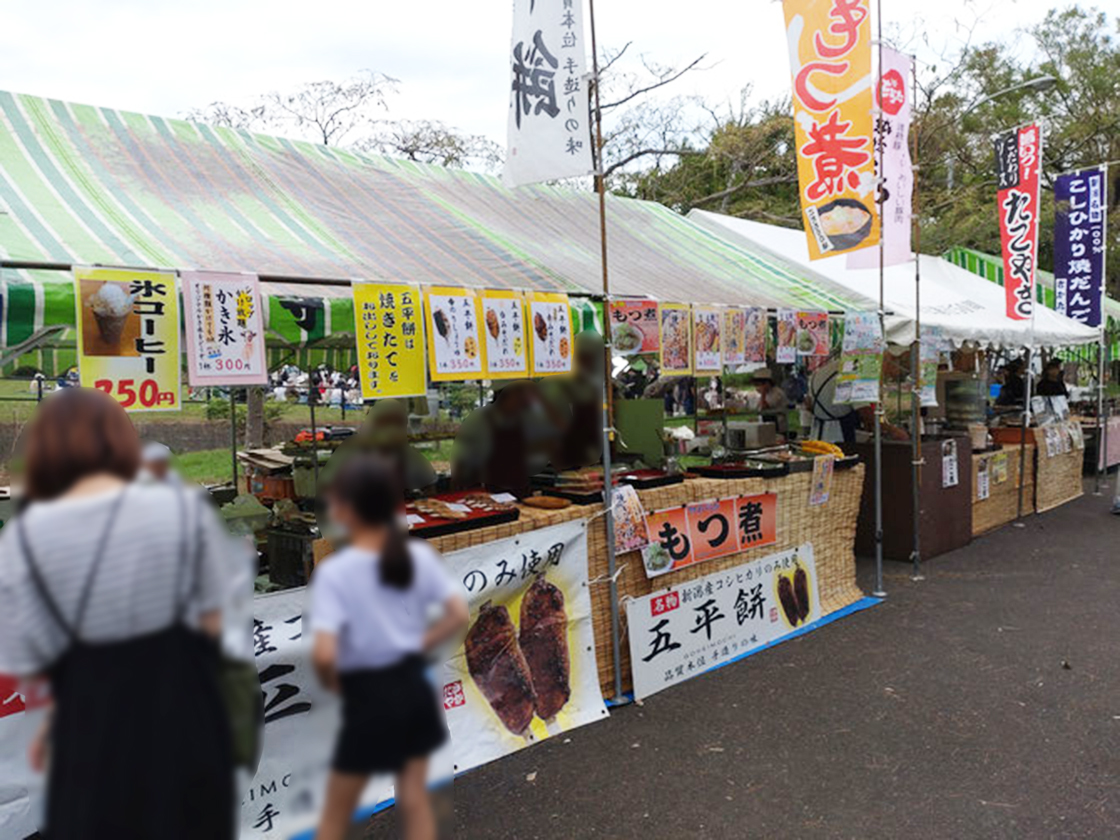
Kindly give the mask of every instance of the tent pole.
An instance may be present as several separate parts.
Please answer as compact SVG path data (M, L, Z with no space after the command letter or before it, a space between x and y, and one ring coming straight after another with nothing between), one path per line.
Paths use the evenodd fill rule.
M614 689L614 700L622 701L622 685L620 628L613 513L613 485L611 455L611 445L613 438L613 392L612 381L613 367L611 337L610 296L608 265L605 187L599 66L598 62L594 0L589 0L588 7L591 38L592 72L594 85L595 159L596 168L595 177L599 206L601 262L604 303L603 323L604 345L604 373L602 403L603 407L602 462L604 472L603 499L608 568Z
M922 460L921 427L921 394L920 381L921 359L920 284L921 233L918 181L920 174L918 162L918 131L916 126L913 130L912 149L913 188L912 213L914 233L915 285L915 339L911 349L911 416L912 460L911 467L913 532L912 539L912 579L921 581L921 541L920 537L921 499L920 489ZM911 91L916 90L916 62L912 59L911 68L912 74Z
M1103 419L1104 407L1105 341L1104 315L1102 307L1100 334L1098 349L1097 394L1097 433L1096 437L1097 451L1097 459L1095 475L1094 495L1101 495L1102 476L1107 467L1107 425Z
M235 392L233 386L229 386L230 412L230 438L232 470L232 482L236 496L238 491L237 433L237 425Z
M875 461L874 484L874 509L875 521L874 536L875 558L875 588L872 594L876 597L886 597L883 583L882 438L882 416L883 408L882 377L880 377L878 400L874 412L874 445ZM881 333L885 338L885 290L884 286L885 258L883 227L885 190L884 155L884 137L878 146L877 177L877 199L879 215L879 290L878 313ZM878 59L878 77L875 100L882 96L882 0L877 3ZM875 107L874 114L878 118L880 105Z

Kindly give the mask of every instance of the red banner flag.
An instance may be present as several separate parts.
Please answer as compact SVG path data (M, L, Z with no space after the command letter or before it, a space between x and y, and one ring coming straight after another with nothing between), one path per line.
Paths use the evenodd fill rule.
M998 194L997 200L1004 271L1004 282L1008 318L1026 320L1032 317L1038 244L1040 201L1039 189L1042 158L1042 135L1038 124L1031 124L999 134L994 140Z

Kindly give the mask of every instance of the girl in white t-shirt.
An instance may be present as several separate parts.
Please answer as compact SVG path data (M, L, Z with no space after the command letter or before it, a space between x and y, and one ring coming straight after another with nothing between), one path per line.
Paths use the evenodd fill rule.
M396 519L402 496L393 472L375 456L361 455L348 460L338 471L327 492L328 516L334 525L348 534L348 547L336 553L314 571L310 596L310 625L314 634L313 663L323 685L342 694L343 722L337 741L317 840L343 840L370 774L391 772L396 774L395 796L407 840L434 840L437 831L426 787L428 756L449 737L437 697L424 672L423 654L461 631L467 624L469 610L455 583L447 575L438 554L424 541L407 539Z

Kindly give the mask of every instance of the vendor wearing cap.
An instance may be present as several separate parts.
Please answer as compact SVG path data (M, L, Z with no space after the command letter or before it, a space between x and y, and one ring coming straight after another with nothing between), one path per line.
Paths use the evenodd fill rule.
M752 381L756 394L748 397L748 402L751 408L759 412L763 420L773 422L776 426L779 433L785 435L788 429L788 398L785 392L776 385L774 377L770 369L762 368L753 372Z

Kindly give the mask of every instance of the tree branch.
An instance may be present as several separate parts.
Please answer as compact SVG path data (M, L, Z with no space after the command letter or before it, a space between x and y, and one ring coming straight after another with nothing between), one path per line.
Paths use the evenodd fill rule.
M635 160L641 157L651 155L673 155L681 157L685 156L704 155L703 151L684 149L661 149L649 148L640 150L631 154L609 166L603 174L604 177L609 177L612 173Z
M798 180L796 175L789 176L778 176L750 181L745 181L728 189L722 190L691 202L694 207L714 202L746 189L789 183L794 183Z
M626 96L614 102L600 106L600 110L604 111L618 107L644 94L672 83L693 69L706 58L706 53L695 59L681 70L664 77L654 84L635 90Z

